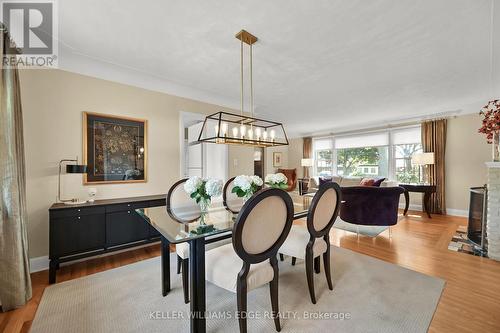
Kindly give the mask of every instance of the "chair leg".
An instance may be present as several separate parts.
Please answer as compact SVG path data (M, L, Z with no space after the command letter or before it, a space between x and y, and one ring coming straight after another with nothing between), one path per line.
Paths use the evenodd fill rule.
M296 257L292 257L292 266L295 266L296 262Z
M329 243L328 238L329 237L325 236L325 241L327 241L328 246L326 251L323 255L324 266L325 274L327 280L328 286L330 290L333 290L333 286L331 276L331 272L330 255L331 247Z
M314 304L316 304L316 301L314 287L314 280L313 263L314 259L313 258L312 249L308 250L306 248L306 259L305 257L306 271L307 280L311 301Z
M284 255L280 253L279 255L280 257L280 261L284 261Z
M183 259L182 262L182 280L184 296L184 300L185 304L189 304L189 259Z
M319 274L320 272L320 266L321 256L319 256L314 259L314 269L316 274Z
M244 281L239 279L237 286L237 301L238 317L240 333L247 333L247 295L246 276Z
M181 273L182 259L178 254L177 256L177 274L180 274Z
M278 282L279 274L278 270L277 261L273 261L271 258L271 266L273 267L274 273L274 277L272 281L270 283L270 293L272 309L272 316L274 320L276 331L279 332L281 331L281 327L279 317L279 313L278 290Z

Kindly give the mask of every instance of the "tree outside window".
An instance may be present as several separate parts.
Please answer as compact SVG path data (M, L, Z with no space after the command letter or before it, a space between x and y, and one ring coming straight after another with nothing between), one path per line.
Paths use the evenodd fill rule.
M405 183L417 183L421 182L422 176L420 168L417 166L412 166L411 161L411 157L413 154L422 152L422 145L419 143L414 143L412 144L402 144L394 146L395 152L394 151L395 156L396 170L395 168L396 178L398 182Z

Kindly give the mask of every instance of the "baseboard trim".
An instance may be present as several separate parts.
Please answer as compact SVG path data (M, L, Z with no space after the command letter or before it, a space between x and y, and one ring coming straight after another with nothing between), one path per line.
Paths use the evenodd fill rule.
M44 256L40 257L30 258L30 273L38 272L40 271L47 270L49 267L49 257L47 256Z
M457 209L447 208L447 214L445 215L453 216L464 217L468 217L469 215L469 211L467 210L463 210ZM422 211L422 205L416 204L410 204L409 206L409 210ZM400 202L399 206L400 210L405 208L405 204Z
M97 255L84 258L76 260L65 262L60 264L60 266L65 266L73 264L79 262L86 261L91 259L113 255L128 251L129 251L157 244L157 242L153 242L146 244L140 245L111 252ZM42 256L40 257L30 258L30 273L33 273L49 269L49 263L50 261L48 256Z
M468 217L469 215L469 211L467 210L463 210L447 208L447 215L463 217Z

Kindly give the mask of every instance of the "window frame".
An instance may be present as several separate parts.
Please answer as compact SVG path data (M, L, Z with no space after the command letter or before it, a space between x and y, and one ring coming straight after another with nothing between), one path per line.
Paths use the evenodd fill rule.
M332 153L331 171L332 175L338 175L337 160L338 154L335 145L335 139L339 137L354 136L352 137L370 134L383 133L388 136L388 178L392 180L397 180L396 175L397 171L396 160L396 154L395 149L398 144L394 143L394 136L396 132L418 128L420 131L421 127L420 123L411 125L399 126L381 130L360 131L347 134L313 137L313 155L315 159L313 169L313 176L317 177L319 176L316 158L318 150L315 149L315 141L320 140L330 140ZM408 143L411 144L421 144L421 140L420 142ZM326 150L325 148L320 150Z

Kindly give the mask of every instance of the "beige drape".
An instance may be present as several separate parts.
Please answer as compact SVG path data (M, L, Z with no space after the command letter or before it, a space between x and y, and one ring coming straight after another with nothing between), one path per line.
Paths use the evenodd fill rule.
M303 158L312 158L312 137L306 137L304 138L303 139ZM309 178L309 167L304 167L303 174L303 178Z
M436 185L436 193L431 196L430 211L431 213L446 214L445 189L445 159L446 143L447 123L447 119L436 120L423 122L421 127L422 135L422 144L424 152L434 152L435 158L435 164L427 166L428 178L431 184Z
M26 226L26 216L25 164L23 138L23 126L19 80L19 74L17 68L3 66L3 60L12 54L7 54L7 47L11 41L5 26L0 23L0 47L2 58L0 77L0 176L1 184L0 211L1 215L0 224L0 301L2 305L2 311L7 311L24 305L30 299L32 294L29 270L28 245Z

